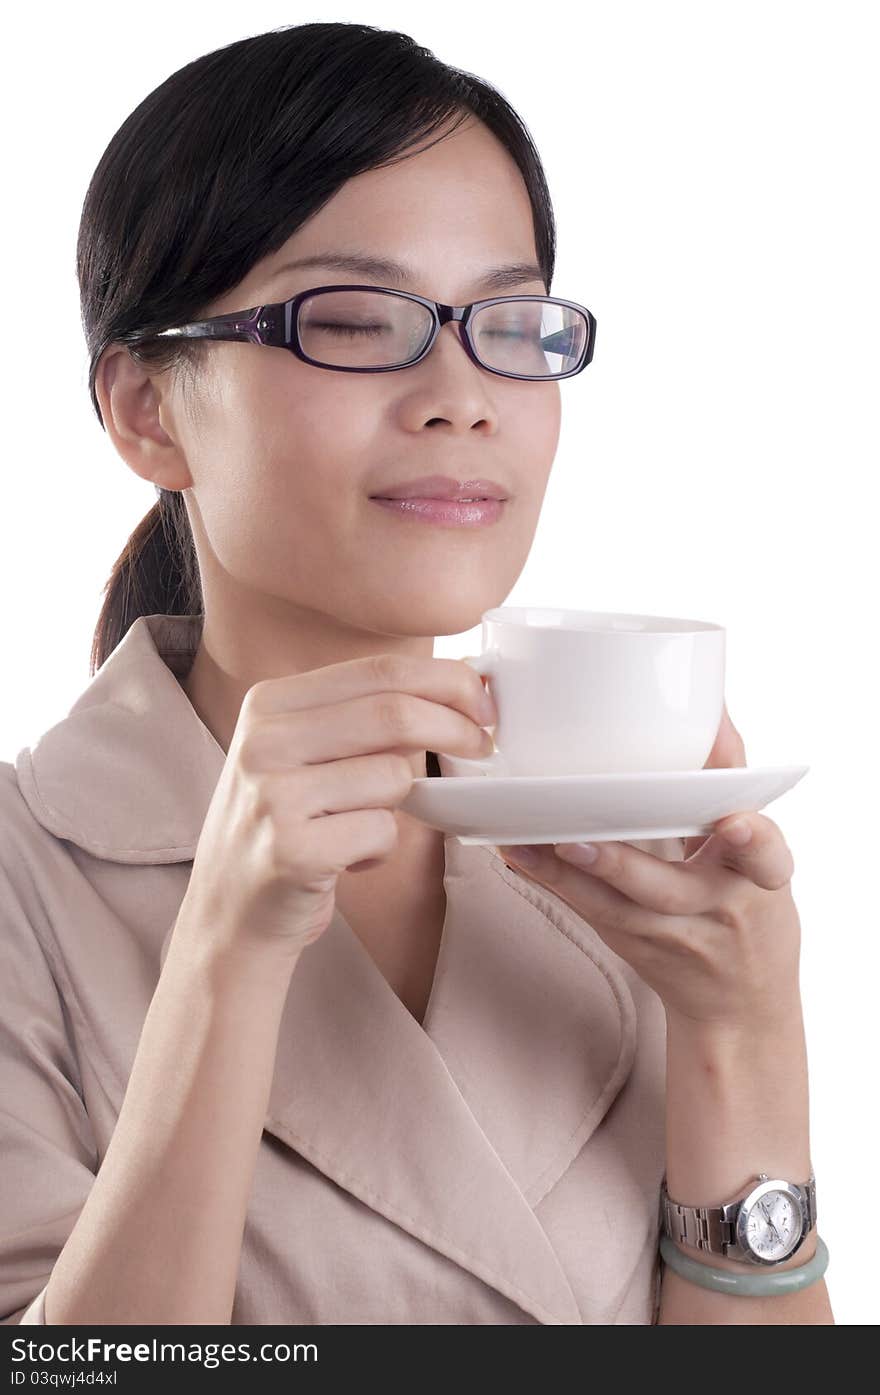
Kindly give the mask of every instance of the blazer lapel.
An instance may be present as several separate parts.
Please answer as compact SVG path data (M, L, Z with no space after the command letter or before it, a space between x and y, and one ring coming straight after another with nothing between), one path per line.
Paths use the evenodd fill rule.
M635 1012L628 985L600 939L560 901L510 872L494 850L462 844L452 835L445 838L447 911L437 968L424 1026L415 1022L338 910L324 934L302 953L282 1016L265 1129L367 1205L498 1290L543 1324L580 1324L582 1320L573 1292L534 1208L571 1164L619 1092L631 1068L636 1038Z

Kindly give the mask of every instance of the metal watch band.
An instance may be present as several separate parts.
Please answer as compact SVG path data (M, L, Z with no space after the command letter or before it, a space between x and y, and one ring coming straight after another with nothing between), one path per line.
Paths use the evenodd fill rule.
M664 1232L674 1240L711 1254L738 1257L742 1253L736 1241L736 1216L744 1198L719 1206L692 1207L671 1201L666 1191L666 1179L664 1175L661 1191L661 1222ZM816 1223L816 1204L815 1177L812 1173L807 1182L798 1187L805 1200L806 1222L804 1234L808 1233ZM765 1180L762 1174L757 1180ZM750 1192L755 1184L750 1184Z

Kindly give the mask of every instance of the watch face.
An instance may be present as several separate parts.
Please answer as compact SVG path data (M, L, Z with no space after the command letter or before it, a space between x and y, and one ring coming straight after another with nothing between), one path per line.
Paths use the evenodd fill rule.
M758 1258L767 1262L779 1261L795 1248L800 1238L801 1228L800 1208L790 1194L776 1187L762 1192L752 1204L745 1219L744 1236L745 1243Z

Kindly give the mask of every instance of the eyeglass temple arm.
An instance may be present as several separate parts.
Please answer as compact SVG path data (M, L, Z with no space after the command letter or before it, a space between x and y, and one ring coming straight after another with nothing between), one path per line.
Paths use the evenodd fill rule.
M223 315L160 331L156 337L214 338L219 340L244 341L283 346L284 342L283 331L284 304L268 304L251 308L238 314Z

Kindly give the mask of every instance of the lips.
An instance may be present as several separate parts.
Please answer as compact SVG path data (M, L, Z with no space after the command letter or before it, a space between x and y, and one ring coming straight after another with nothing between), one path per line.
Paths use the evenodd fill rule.
M505 500L508 496L507 490L495 481L484 479L462 481L442 476L426 476L382 488L369 497L385 499L438 499L452 501L491 499Z

